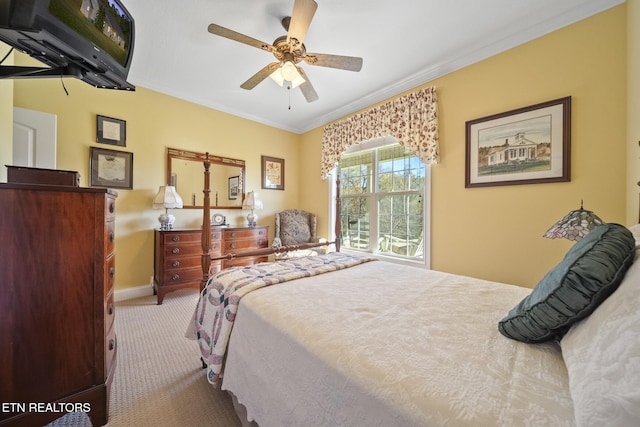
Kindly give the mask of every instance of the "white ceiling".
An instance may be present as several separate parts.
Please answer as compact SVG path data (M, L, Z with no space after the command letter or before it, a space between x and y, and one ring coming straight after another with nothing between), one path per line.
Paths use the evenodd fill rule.
M279 23L283 17L291 15L294 0L195 0L187 1L165 0L122 0L135 20L135 37L134 56L128 80L133 84L292 132L302 133L468 65L624 2L619 0L317 0L318 7L304 42L309 52L363 57L363 66L360 73L301 64L319 96L319 100L307 104L299 89L286 90L268 78L251 91L239 88L242 83L274 59L272 53L210 34L207 30L209 24L214 23L268 43L287 33Z

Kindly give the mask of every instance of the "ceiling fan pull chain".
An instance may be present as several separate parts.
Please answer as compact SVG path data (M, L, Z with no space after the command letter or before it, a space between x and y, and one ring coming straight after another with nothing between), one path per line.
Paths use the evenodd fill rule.
M291 87L289 84L287 87L289 98L289 104L288 109L291 110Z

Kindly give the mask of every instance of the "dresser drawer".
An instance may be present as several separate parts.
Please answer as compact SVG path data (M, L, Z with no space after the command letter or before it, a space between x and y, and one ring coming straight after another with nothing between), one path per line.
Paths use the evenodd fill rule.
M115 218L115 204L116 200L115 197L110 196L106 196L105 211L105 220L108 221L113 221Z
M201 267L202 263L202 259L201 256L190 256L188 257L166 257L164 260L164 267L166 272L170 272L172 270L177 270L193 268Z
M197 232L191 232L177 231L175 232L164 232L162 235L163 243L166 245L173 245L183 243L201 243L201 233Z
M166 245L178 244L183 243L196 243L201 245L201 232L197 231L177 231L173 232L169 231L163 233L163 243ZM221 241L222 234L220 231L212 231L212 243Z
M112 254L113 254L114 250L115 236L115 221L109 221L105 223L105 257L107 257Z
M106 335L105 340L105 377L109 376L111 368L114 364L117 351L117 341L116 337L115 328L111 328L111 331Z
M163 250L164 256L165 258L186 257L201 255L202 253L202 248L200 245L188 244L180 244L178 245L166 245Z
M105 301L104 313L105 319L104 323L105 325L105 334L108 334L113 326L115 317L115 313L114 294L115 293L111 292Z
M224 249L225 253L232 252L240 250L241 251L245 250L263 248L267 247L268 242L266 236L265 238L255 239L241 239L229 241L224 241Z
M108 295L109 293L113 291L115 284L115 256L113 255L106 259L105 265L105 269L104 273L105 275L104 282L104 295Z
M210 277L216 274L222 270L222 261L212 261L209 271L210 272L209 277Z
M245 229L224 230L224 240L226 241L234 239L248 239L260 237L267 238L267 230L260 228L249 228Z
M183 269L179 271L165 271L163 278L163 283L168 286L169 285L182 283L187 282L191 282L198 281L202 279L202 268L193 268L191 269Z

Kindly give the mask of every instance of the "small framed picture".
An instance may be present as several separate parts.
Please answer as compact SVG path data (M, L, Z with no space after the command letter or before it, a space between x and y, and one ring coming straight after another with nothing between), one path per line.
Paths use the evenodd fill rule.
M238 196L239 188L239 176L236 176L228 178L228 196L229 200L236 200Z
M277 158L261 155L262 163L261 171L262 173L262 189L271 189L284 190L284 174L285 168L284 163L284 159Z
M466 163L465 188L478 187L570 181L570 151L571 97L558 99L469 121L466 122Z
M133 153L127 152L104 149L96 147L90 147L90 186L95 187L115 188L126 189L132 189Z
M97 115L97 142L125 147L126 145L126 122L123 120Z

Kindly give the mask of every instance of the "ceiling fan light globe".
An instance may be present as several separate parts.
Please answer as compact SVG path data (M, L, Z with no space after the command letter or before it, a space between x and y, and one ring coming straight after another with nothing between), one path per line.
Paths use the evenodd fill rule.
M295 66L291 61L286 61L281 68L282 72L282 76L283 76L285 80L292 81L297 77L301 76L300 75Z
M295 79L291 81L291 84L292 88L296 88L302 84L306 81L299 73L298 75Z
M283 77L281 68L277 68L274 72L270 74L270 76L278 85L282 87L284 84L284 77Z

